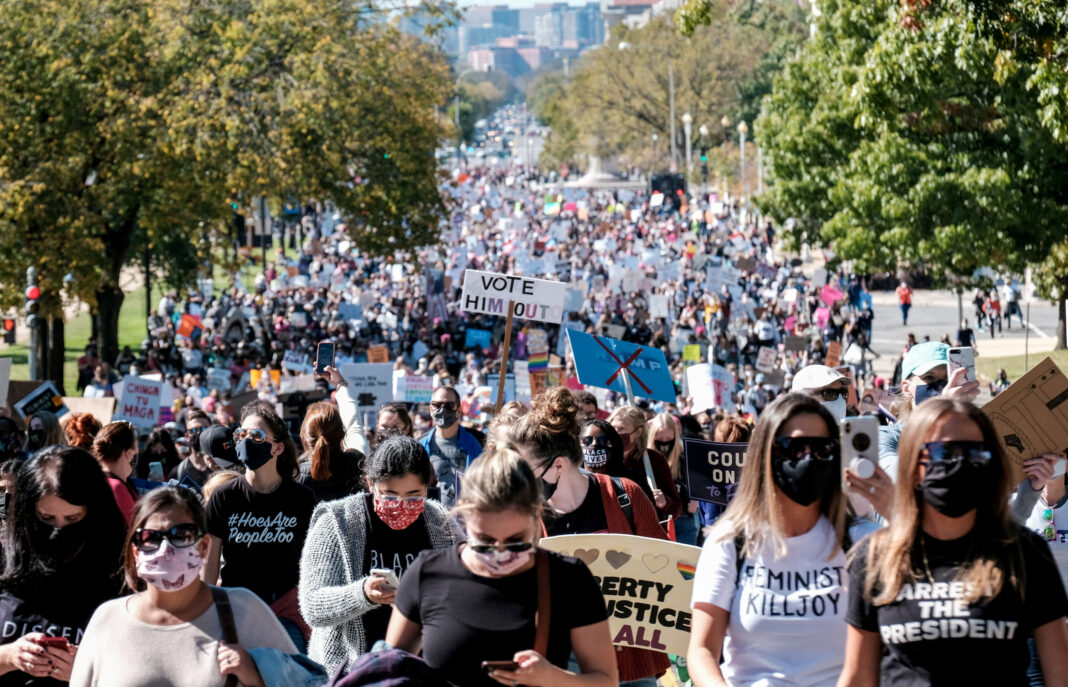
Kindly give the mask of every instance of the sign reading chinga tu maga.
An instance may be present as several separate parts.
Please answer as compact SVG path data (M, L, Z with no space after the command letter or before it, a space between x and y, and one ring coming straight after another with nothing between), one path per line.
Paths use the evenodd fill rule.
M514 317L518 318L559 324L563 317L563 308L567 293L567 285L560 282L487 272L465 269L461 303L462 310L483 314L507 316L510 301Z

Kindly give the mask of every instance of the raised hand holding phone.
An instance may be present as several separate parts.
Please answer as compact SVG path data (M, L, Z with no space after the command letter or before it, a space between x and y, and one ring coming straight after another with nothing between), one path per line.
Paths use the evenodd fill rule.
M335 355L335 344L330 341L323 341L318 344L316 353L315 372L318 376L326 373L328 367L333 367Z

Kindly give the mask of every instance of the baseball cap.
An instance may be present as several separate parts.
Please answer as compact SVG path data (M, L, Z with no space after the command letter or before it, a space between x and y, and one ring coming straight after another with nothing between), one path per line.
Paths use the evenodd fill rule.
M906 379L914 375L920 376L941 365L947 365L949 345L939 342L925 342L913 346L905 355L902 363L901 380Z
M212 425L201 432L199 439L201 453L210 456L217 465L224 468L232 467L237 461L236 450L232 432L229 428L219 425Z
M802 392L826 387L840 380L846 385L851 384L851 380L834 369L823 365L809 365L798 371L794 377L791 387L791 391Z

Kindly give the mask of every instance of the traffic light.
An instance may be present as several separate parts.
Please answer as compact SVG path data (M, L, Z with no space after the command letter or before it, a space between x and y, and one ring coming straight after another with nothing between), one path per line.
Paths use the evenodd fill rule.
M28 279L28 284L25 293L26 300L25 307L25 321L28 328L32 329L39 325L39 307L40 289L36 286L35 273L31 273L28 269L27 275Z
M4 318L2 323L3 327L3 334L5 343L10 344L14 344L16 341L16 320L13 318Z

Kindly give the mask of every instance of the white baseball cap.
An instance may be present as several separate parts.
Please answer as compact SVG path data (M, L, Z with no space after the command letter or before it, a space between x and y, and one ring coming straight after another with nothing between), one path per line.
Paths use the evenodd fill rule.
M846 385L852 384L850 379L833 368L823 365L810 365L798 371L794 377L790 391L801 392L824 388L840 380Z

